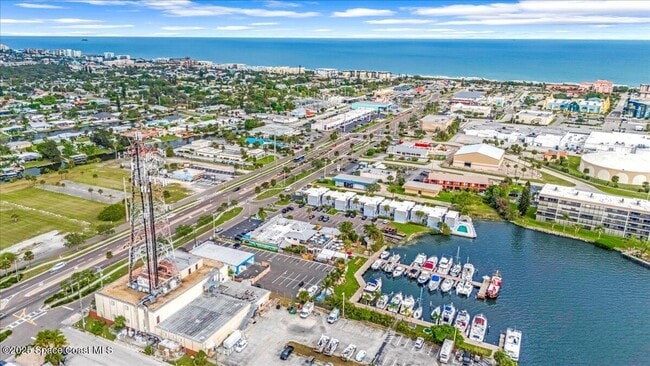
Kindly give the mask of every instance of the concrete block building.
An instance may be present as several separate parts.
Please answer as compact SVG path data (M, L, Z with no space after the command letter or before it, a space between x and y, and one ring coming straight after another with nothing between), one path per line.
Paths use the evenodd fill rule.
M453 166L455 167L494 171L498 170L502 163L504 158L505 151L493 146L485 144L476 144L474 145L467 145L460 148L453 156Z

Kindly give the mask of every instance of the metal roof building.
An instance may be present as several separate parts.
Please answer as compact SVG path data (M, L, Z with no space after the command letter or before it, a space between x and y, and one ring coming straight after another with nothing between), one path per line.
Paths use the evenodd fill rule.
M239 274L241 271L245 270L247 265L255 263L254 254L247 252L218 245L211 241L206 241L197 247L192 249L190 252L194 255L218 261L227 265L235 274Z
M356 189L365 190L368 185L377 183L378 179L345 174L339 174L333 178L336 186Z

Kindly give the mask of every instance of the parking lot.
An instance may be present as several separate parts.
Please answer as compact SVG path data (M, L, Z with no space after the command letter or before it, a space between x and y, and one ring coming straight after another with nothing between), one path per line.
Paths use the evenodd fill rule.
M246 329L244 333L249 343L248 347L241 353L232 353L224 365L273 365L282 363L288 365L304 365L305 358L295 354L291 355L287 361L279 361L279 355L287 342L294 341L312 347L316 345L320 336L324 334L339 340L339 344L332 358L340 358L341 352L350 344L357 345L357 351L364 350L368 354L362 364L370 364L386 339L388 341L375 365L390 366L423 366L438 365L436 358L438 347L426 343L421 349L416 349L414 341L401 335L397 335L385 329L342 318L332 325L326 322L327 314L318 310L305 319L289 314L285 308L278 310L273 308Z
M373 222L371 218L363 219L363 215L357 212L356 217L345 217L345 212L339 212L331 215L327 213L328 209L324 208L319 211L312 207L312 211L310 215L307 211L308 206L300 208L296 206L295 208L296 209L286 214L292 215L295 220L306 221L316 225L318 225L337 228L341 223L347 221L352 222L354 229L357 233L362 234L364 225L369 224ZM385 225L382 219L378 219L374 222L381 230ZM325 216L330 219L326 222L320 221L317 219L321 216ZM311 215L315 216L311 219L307 218Z

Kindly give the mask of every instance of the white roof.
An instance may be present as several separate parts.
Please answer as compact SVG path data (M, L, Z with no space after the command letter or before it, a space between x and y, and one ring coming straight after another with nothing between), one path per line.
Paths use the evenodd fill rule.
M448 208L441 206L434 206L432 212L429 213L429 216L437 217L439 218L446 214L448 212Z
M455 218L459 217L460 213L456 211L450 210L448 212L447 210L446 216L451 218Z
M415 203L411 201L393 201L395 200L388 202L388 205L396 211L404 212L409 210L410 209L415 206Z
M320 196L330 192L330 190L324 187L313 187L304 191L305 193L306 194L310 196Z
M583 162L597 166L615 170L631 172L650 173L650 153L646 152L641 152L636 154L620 152L598 152L596 153L584 154L582 157Z
M384 197L376 196L359 196L359 203L363 205L372 204L376 205L384 201Z
M189 251L192 254L221 262L231 266L237 266L249 260L254 254L231 248L217 245L211 241L208 241Z
M638 134L615 132L607 132L593 131L585 141L585 145L617 145L617 144L629 146L637 146L639 145L650 146L650 136L646 135Z
M488 156L494 159L500 160L504 154L504 150L490 145L484 144L476 144L474 145L467 145L460 148L455 154L455 156L460 155L473 153L477 153Z
M551 184L545 184L540 193L540 195L558 198L564 198L569 200L600 205L605 205L622 208L633 211L650 213L650 201L636 198L625 198L618 196L590 192L578 190L574 188L559 186Z
M329 194L332 200L339 201L346 201L353 198L357 194L354 192L346 191L340 192L342 191L331 191Z

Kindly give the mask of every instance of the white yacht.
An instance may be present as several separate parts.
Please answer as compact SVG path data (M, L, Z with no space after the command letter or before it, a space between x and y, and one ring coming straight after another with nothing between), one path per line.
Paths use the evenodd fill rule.
M440 284L441 279L439 275L433 274L428 284L428 287L429 291L433 291L432 292L437 290Z
M381 291L382 285L382 279L380 278L376 278L378 279L373 279L369 281L366 285L364 289L365 292L373 293L376 291Z
M470 281L466 280L464 280L457 285L456 290L456 294L459 295L463 295L469 297L473 291L474 287Z
M426 283L430 280L431 272L427 270L422 270L422 271L418 277L417 280L418 284L422 284L422 285Z
M506 354L515 361L519 361L520 350L521 344L522 332L513 328L508 328L506 332L504 347L504 350Z
M406 297L403 299L399 312L401 315L410 316L413 314L413 310L415 303L415 298L410 295Z
M461 278L468 281L472 281L474 273L475 273L475 268L472 263L466 262L463 266L461 274Z
M393 270L392 274L393 278L397 278L401 276L405 273L406 269L404 266L400 265L399 265Z
M388 273L392 273L397 265L396 263L391 262L387 262L383 268L384 272Z
M384 262L382 259L377 259L372 263L371 268L373 270L379 270Z
M444 275L448 274L453 264L453 260L449 257L442 256L438 264L438 268L437 272Z
M388 304L389 298L389 296L385 294L382 294L377 301L375 306L379 309L385 309Z
M478 341L483 342L486 333L487 327L487 319L483 314L479 314L474 316L470 329L469 338Z
M407 276L408 277L411 279L417 279L421 271L419 267L418 266L414 266L408 271Z
M453 280L450 278L445 278L442 282L440 286L440 289L442 293L450 291L453 286Z
M442 324L452 325L454 318L456 314L456 309L452 303L449 304L444 306L441 313L440 322Z
M390 252L388 251L383 251L380 255L380 259L384 259L384 260L388 258L389 258L390 254Z
M460 311L459 311L455 321L454 326L464 334L466 334L469 326L470 324L471 318L469 314L466 310L462 310Z
M427 258L426 254L422 253L421 253L417 255L411 265L420 267L424 264L427 259Z
M428 270L426 271L432 272L434 271L436 266L438 262L438 258L435 256L431 256L426 260L422 267L423 270Z
M451 267L450 271L450 275L456 277L457 277L460 275L462 268L461 264L460 263L456 263Z
M423 311L423 310L422 306L419 306L414 309L412 317L416 319L421 319Z
M401 257L399 254L393 254L388 260L388 262L393 263L398 263L400 261Z
M442 307L438 306L432 311L431 316L431 321L436 325L438 325L440 323L441 319L441 308Z
M401 292L399 292L393 296L389 304L388 305L388 309L387 309L389 312L398 313L403 299L403 296Z

